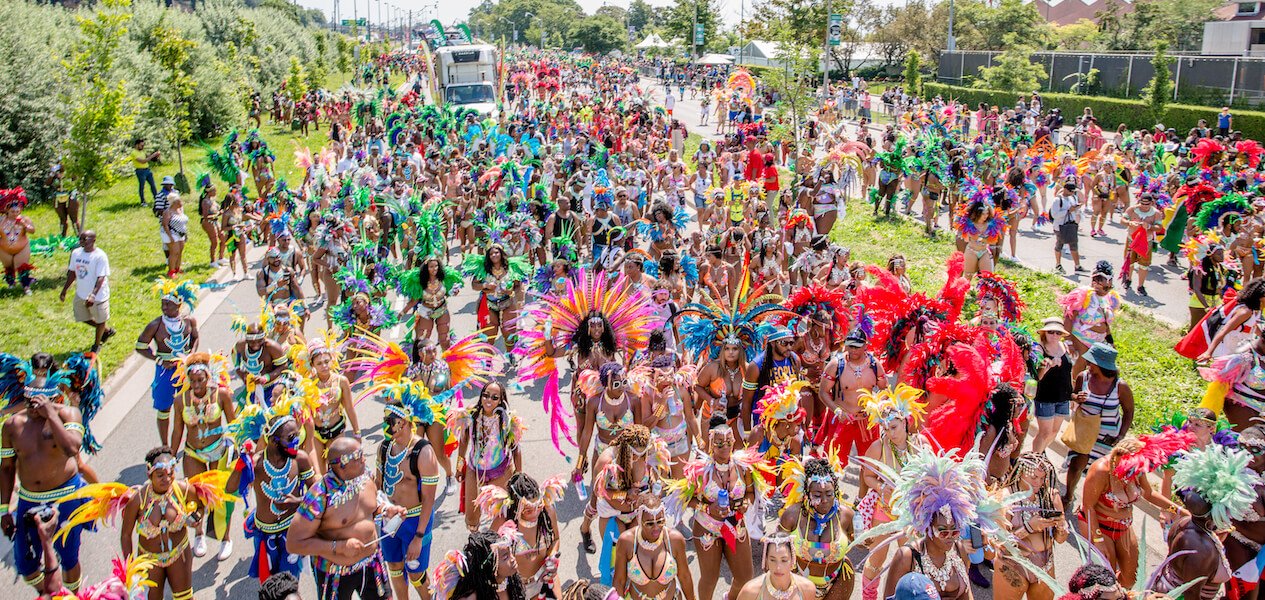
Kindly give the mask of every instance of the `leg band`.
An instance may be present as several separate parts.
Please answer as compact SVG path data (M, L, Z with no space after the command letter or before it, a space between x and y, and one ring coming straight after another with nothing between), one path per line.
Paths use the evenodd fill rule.
M82 577L73 581L64 581L64 587L73 592L77 592L81 585L82 581Z
M170 417L170 411L159 411L157 414L157 418L160 420L168 420Z
M191 588L180 592L173 592L172 600L192 600L193 596L193 592Z
M44 581L44 573L39 572L31 576L25 578L25 582L29 585L38 589Z

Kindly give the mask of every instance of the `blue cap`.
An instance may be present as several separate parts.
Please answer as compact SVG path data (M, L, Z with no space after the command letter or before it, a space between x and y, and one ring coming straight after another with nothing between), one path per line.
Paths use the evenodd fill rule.
M775 342L782 340L791 339L795 336L788 327L774 325L767 328L764 340L767 343Z
M892 595L885 600L940 600L940 595L934 584L926 575L915 572L910 572L901 577Z

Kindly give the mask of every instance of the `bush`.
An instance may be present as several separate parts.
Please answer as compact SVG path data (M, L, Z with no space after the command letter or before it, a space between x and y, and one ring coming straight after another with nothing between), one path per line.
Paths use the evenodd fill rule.
M1069 122L1081 115L1085 107L1090 107L1103 130L1114 130L1121 122L1134 129L1149 127L1155 123L1144 123L1148 109L1141 100L1123 99L1055 93L1043 93L1042 97L1045 108L1059 108ZM1011 106L1020 96L1006 92L954 86L938 83L926 82L924 86L925 95L929 97L938 96L959 101L974 109L981 102L1002 107ZM1199 118L1212 122L1220 108L1179 104L1170 104L1165 107L1164 126L1176 128L1183 135L1197 124ZM1258 140L1265 140L1265 111L1233 110L1235 129L1242 131L1245 137Z
M338 43L328 31L304 24L318 22L306 11L298 11L286 2L272 2L262 8L248 8L233 0L199 0L197 12L161 8L157 2L134 2L126 38L115 64L117 78L125 82L129 102L137 109L134 137L146 137L151 148L170 154L169 125L155 109L168 91L163 88L164 72L151 53L159 27L173 28L196 45L191 50L189 75L196 85L188 117L194 139L205 139L244 123L249 94L255 90L267 99L290 74L291 58L296 58L316 76L326 72L331 63L331 48L353 46L354 42ZM67 128L58 99L68 88L62 63L80 33L74 18L97 10L92 5L78 11L26 1L0 2L0 22L22 25L0 28L0 187L26 186L35 198L44 198L42 180L58 156Z

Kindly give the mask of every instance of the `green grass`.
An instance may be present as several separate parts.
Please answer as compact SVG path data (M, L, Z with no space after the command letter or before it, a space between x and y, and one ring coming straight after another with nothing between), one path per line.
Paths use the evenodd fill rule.
M154 279L165 274L166 266L158 235L158 222L148 207L139 207L134 176L129 173L88 205L86 226L98 233L98 244L108 255L112 272L110 279L111 324L119 334L103 347L101 355L103 375L112 372L133 352L133 342L145 324L159 314L159 303L149 293ZM22 295L20 288L0 288L0 300L6 309L0 312L0 331L5 331L3 351L25 356L37 351L48 351L61 358L72 352L86 351L92 344L92 329L74 321L70 302L74 292L71 288L64 304L58 300L69 255L61 251L49 257L35 257L37 282L30 297ZM288 129L265 124L261 132L276 154L276 175L291 182L300 182L303 174L293 166L296 141L317 152L326 141L327 129L315 131L306 139L292 135ZM207 280L215 270L208 266L208 241L198 222L196 191L184 195L186 214L190 217L188 242L183 255L185 277L199 284ZM51 203L41 202L28 207L25 213L35 222L35 238L60 232ZM184 148L185 174L193 185L198 173L208 170L202 163L207 153L197 146ZM167 162L154 168L155 182L177 171L174 153L163 157ZM217 181L221 196L227 187ZM221 140L210 141L217 148Z
M1202 396L1204 385L1190 361L1179 356L1172 350L1182 333L1127 304L1112 326L1122 377L1132 386L1136 407L1134 423L1140 427L1146 427L1175 410L1194 406ZM907 258L907 271L916 289L932 295L945 283L945 261L954 248L951 236L943 235L934 240L923 235L920 225L908 220L872 220L870 204L858 202L852 205L847 219L836 226L832 234L834 240L851 248L854 259L867 263L885 265L888 257L897 251ZM999 271L1014 282L1027 306L1023 321L1034 331L1045 317L1061 316L1062 312L1056 301L1057 297L1071 290L1072 286L1062 278L1007 263ZM973 304L969 299L964 314L974 314Z

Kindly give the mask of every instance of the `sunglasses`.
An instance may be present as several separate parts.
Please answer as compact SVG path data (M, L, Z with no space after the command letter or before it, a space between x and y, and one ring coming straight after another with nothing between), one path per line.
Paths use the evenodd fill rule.
M174 472L176 465L176 461L174 457L164 461L157 461L149 467L149 472L152 473L159 471L164 471L169 473Z
M945 540L952 540L960 537L961 533L961 529L957 527L953 527L951 528L936 528L934 531L934 535L938 538Z
M342 466L346 466L354 462L361 461L364 457L362 448L350 453L329 461L334 465L342 467Z

